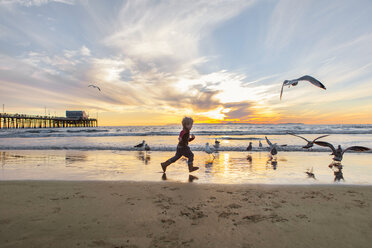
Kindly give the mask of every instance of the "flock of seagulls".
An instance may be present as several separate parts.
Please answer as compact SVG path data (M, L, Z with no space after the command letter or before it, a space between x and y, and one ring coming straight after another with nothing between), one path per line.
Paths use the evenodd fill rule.
M334 174L335 178L334 181L344 180L342 171L342 167L341 163L343 156L346 151L365 152L371 150L370 148L362 146L350 146L343 150L339 144L337 149L331 144L327 142L318 140L322 139L331 135L323 135L311 140L297 134L288 132L287 134L303 139L307 143L301 148L307 149L311 149L315 145L331 148L332 152L330 155L333 155L333 162L328 166L331 168L335 167ZM269 147L269 161L273 166L274 170L277 165L276 155L278 154L278 147L279 147L277 143L272 143L269 138L265 135L265 139ZM213 154L214 152L218 152L218 149L214 149L208 145L210 143L206 143L204 151L208 154ZM316 179L315 175L312 168L305 171L309 179L310 178ZM246 151L252 151L253 145L250 141ZM220 148L220 143L216 138L214 148ZM252 156L248 154L247 160L250 165L252 162ZM259 139L259 148L263 147L262 143ZM287 145L279 145L283 147ZM218 146L215 145L218 144Z
M323 135L311 140L299 135L289 132L288 134L302 139L307 143L301 148L307 149L311 149L315 144L319 146L326 147L330 148L332 152L331 155L333 155L333 161L339 164L334 165L332 163L329 167L335 166L339 169L335 173L335 181L338 180L343 179L341 162L343 158L344 153L348 151L365 152L371 149L366 147L360 146L352 146L345 149L342 149L340 145L338 145L337 149L331 144L327 142L318 140L330 136L328 135ZM315 86L320 88L326 90L326 87L320 81L313 77L308 75L306 75L299 78L290 80L285 80L282 85L280 93L280 100L282 99L284 87L286 86L291 87L297 86L300 81L305 81L310 83ZM265 139L269 147L269 151L270 159L276 163L274 156L278 154L278 147L277 143L272 143L265 135ZM214 153L220 149L220 142L216 138L213 147L210 147L209 143L206 143L204 150L207 154L212 155L215 159ZM149 146L144 139L140 144L133 146L137 149L147 151L151 151ZM315 174L313 172L313 167L305 172L309 178L315 178ZM245 151L252 151L253 146L251 141ZM87 86L90 87L95 88L101 91L99 87L93 84ZM247 160L252 163L252 157L248 154ZM259 148L263 147L262 143L259 139Z

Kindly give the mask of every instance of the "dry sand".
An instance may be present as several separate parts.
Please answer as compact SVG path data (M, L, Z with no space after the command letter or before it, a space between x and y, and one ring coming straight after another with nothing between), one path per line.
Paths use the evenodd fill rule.
M125 182L71 182L49 181L10 181L0 183L0 247L191 247L368 247L372 247L372 187L347 186L335 185L313 186L235 185L208 185L161 182L157 183Z

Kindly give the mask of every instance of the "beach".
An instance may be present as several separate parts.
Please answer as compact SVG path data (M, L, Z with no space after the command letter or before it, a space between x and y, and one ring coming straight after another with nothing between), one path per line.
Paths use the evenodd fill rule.
M319 185L231 185L164 182L85 181L1 181L0 186L0 247L369 247L372 240L372 221L371 217L372 191L371 186Z

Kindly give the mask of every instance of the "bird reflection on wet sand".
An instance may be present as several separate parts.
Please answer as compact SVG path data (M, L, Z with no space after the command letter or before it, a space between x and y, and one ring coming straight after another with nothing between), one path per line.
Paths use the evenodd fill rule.
M345 181L344 176L343 178L343 173L342 171L343 167L341 163L333 162L329 165L329 169L330 168L333 170L334 174L334 182L338 182L342 180Z
M276 158L275 158L271 156L270 156L266 163L266 164L267 167L271 166L273 169L274 170L278 169L277 168L278 163Z
M252 160L253 160L251 155L247 155L247 160L249 165L252 166Z
M137 158L138 160L143 161L146 166L151 159L151 157L149 153L149 152L138 151Z

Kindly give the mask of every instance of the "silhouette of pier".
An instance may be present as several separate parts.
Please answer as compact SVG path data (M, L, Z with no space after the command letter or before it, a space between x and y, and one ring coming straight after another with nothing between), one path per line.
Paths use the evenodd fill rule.
M36 115L16 114L0 113L0 128L6 129L13 128L58 128L81 127L98 127L98 120L93 118L78 118L64 117L42 116Z

